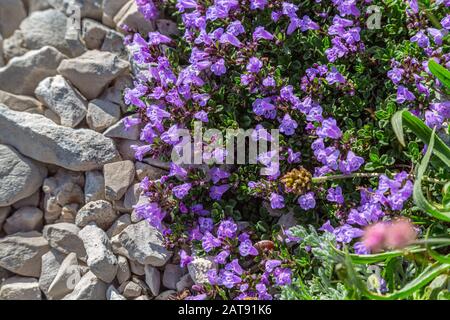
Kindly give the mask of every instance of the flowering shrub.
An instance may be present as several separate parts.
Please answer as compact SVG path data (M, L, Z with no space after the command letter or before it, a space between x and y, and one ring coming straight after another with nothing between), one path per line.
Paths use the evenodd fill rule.
M198 257L210 258L216 267L208 271L208 283L193 286L190 299L201 299L219 297L226 299L319 298L355 298L355 291L347 289L348 280L331 286L330 281L340 277L334 266L341 263L354 271L341 254L348 250L355 255L372 255L382 250L398 249L410 244L433 223L425 213L415 211L412 200L415 169L423 155L421 142L412 135L406 148L402 148L389 121L397 110L406 109L422 120L447 142L450 101L446 100L446 90L427 67L429 59L450 68L449 33L450 28L449 1L349 0L316 1L242 0L189 0L167 1L136 0L141 11L149 21L165 15L178 22L180 35L164 35L158 32L143 35L136 33L126 39L135 68L135 86L125 91L124 98L132 115L125 120L126 127L140 126L142 144L133 146L137 159L152 158L170 162L172 152L179 153L184 143L176 131L183 128L194 132L194 123L200 121L204 127L224 131L229 128L256 129L259 134L254 139L271 141L270 129L278 129L280 133L279 165L270 168L270 176L260 175L260 168L273 165L268 163L223 165L226 149L218 147L202 154L206 165L181 165L171 162L169 174L156 181L142 180L141 186L149 200L135 208L136 213L164 232L168 245L179 252L181 266L188 266ZM436 165L430 173L430 193L439 198L439 183L448 178L448 167ZM381 29L367 29L368 8L376 4L382 12ZM389 281L375 290L380 294L397 290L399 286L391 268L383 274ZM411 261L397 268L407 268L406 278L415 278L422 267L411 270ZM399 254L386 263L398 263L406 258ZM257 157L272 159L272 150ZM436 232L446 232L443 221ZM368 259L367 263L382 261Z

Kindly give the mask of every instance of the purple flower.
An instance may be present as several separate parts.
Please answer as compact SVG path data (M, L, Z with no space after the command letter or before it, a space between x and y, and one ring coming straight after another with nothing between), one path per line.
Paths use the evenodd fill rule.
M285 115L280 125L280 132L285 134L286 135L293 135L295 132L295 130L298 126L297 122L291 118L289 114L285 114Z
M344 203L344 198L342 192L342 188L338 186L334 189L335 188L331 188L328 190L327 199L328 201L337 203L342 204Z
M176 5L177 9L181 12L184 12L185 9L193 9L197 8L197 4L195 0L178 0Z
M216 76L220 76L226 73L227 69L225 65L225 63L224 59L219 59L216 63L212 64L210 69Z
M209 172L211 179L214 184L216 184L223 179L230 177L230 173L221 169L217 167L213 167Z
M152 149L150 145L139 146L137 145L132 145L131 147L135 152L135 157L137 160L142 161L145 154L149 152Z
M172 40L168 37L159 33L160 32L150 32L148 35L149 40L149 44L154 46L162 44L167 44L171 42Z
M413 13L417 14L419 11L419 9L418 0L408 0L409 5L411 9L413 12Z
M227 32L234 35L235 36L237 36L243 33L245 33L245 30L240 21L235 21L228 25L226 32Z
M226 262L226 260L230 254L231 253L227 250L223 250L214 258L214 262L218 264L225 264Z
M411 38L411 42L417 42L417 43L421 48L425 48L429 47L430 43L428 36L422 31L418 31L416 35Z
M234 238L236 237L236 233L238 228L236 224L231 220L224 220L226 221L222 221L219 226L217 232L218 237L223 239L224 238Z
M271 78L270 76L266 78L263 81L263 86L266 87L275 87L276 85L276 83L272 76Z
M242 241L239 246L239 251L241 255L241 256L245 257L249 255L253 255L254 256L258 255L258 251L253 245L250 239L245 239L247 240Z
M335 67L334 68L333 66L332 71L329 72L326 78L327 82L331 85L331 84L338 83L342 84L346 82L345 78L339 73Z
M283 196L279 195L275 193L271 193L270 198L271 208L274 209L281 209L285 207L284 200Z
M257 27L254 32L253 35L253 40L256 41L262 39L268 40L270 41L274 39L274 36L270 33L267 31L266 31L264 27Z
M349 174L358 170L364 162L364 158L355 155L352 151L349 151L347 155L347 156L346 160L341 160L339 163L339 168L341 172L345 174Z
M251 57L253 58L250 58L249 63L248 63L246 68L248 72L254 73L258 73L261 69L263 65L262 61L255 57Z
M322 123L322 127L318 128L317 131L317 135L322 138L324 138L328 137L332 139L337 139L341 138L342 134L341 130L340 129L337 125L337 124L336 120L332 118L327 118L329 119L325 119Z
M414 101L415 99L415 97L413 93L409 91L406 87L400 85L397 90L397 102L401 104L402 104L407 101Z
M277 285L282 286L290 285L291 283L292 272L290 269L286 268L276 268L274 272L276 283Z
M251 10L264 9L267 4L267 0L250 0L250 8Z
M290 148L288 148L288 157L287 159L288 163L293 164L291 163L296 163L300 162L301 154L301 152L295 152Z
M334 228L331 225L330 220L326 220L328 221L324 223L321 228L317 229L321 231L333 233L334 232Z
M179 199L183 199L189 192L192 187L193 186L189 183L185 183L185 184L180 185L173 188L172 191L175 197L176 197Z
M222 244L222 242L211 234L210 232L206 232L204 236L203 236L201 240L202 242L202 248L206 251L204 252L209 252L215 248L217 248L221 246Z
M404 75L404 70L400 68L395 67L387 73L388 77L391 79L394 84L398 85L402 79L403 73Z
M221 200L222 197L224 193L228 191L230 187L230 185L226 184L224 185L218 186L214 186L210 188L210 196L212 200Z
M275 268L280 266L281 265L281 261L279 260L267 260L265 264L265 268L266 272L267 272L271 273Z
M232 271L237 274L240 275L242 275L244 272L243 268L240 265L238 261L238 259L233 259L230 263L225 266L225 269L228 271Z
M316 204L316 202L313 191L299 197L298 202L300 206L303 210L307 210L315 208Z
M223 44L230 44L236 47L242 47L242 44L235 35L228 33L224 33L220 38L219 42Z
M203 111L199 111L194 114L194 118L201 121L205 123L209 122L208 115L208 113L202 110Z
M224 271L221 275L219 280L221 284L225 286L226 288L230 289L232 288L241 282L241 278L234 273L230 271Z
M214 227L214 224L213 219L209 218L201 217L199 217L198 222L200 230L200 231L205 232L207 231L212 232Z
M175 176L183 180L187 178L187 171L181 167L176 164L172 162L170 165L170 167L169 176L171 177Z
M441 24L443 28L450 31L450 15L448 15L441 20Z
M190 264L193 260L193 258L187 254L185 250L180 250L179 254L180 256L180 265L181 267L185 267Z
M343 243L347 243L351 242L354 238L360 238L364 233L364 231L358 228L355 228L347 224L346 224L342 226L335 229L334 228L334 233L336 237L336 241Z

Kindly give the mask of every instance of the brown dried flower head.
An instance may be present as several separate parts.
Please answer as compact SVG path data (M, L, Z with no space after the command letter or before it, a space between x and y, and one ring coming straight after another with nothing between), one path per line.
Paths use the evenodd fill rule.
M297 195L301 195L309 191L311 187L312 175L310 172L302 167L300 167L289 172L281 178L281 181L284 185L287 192L296 194Z

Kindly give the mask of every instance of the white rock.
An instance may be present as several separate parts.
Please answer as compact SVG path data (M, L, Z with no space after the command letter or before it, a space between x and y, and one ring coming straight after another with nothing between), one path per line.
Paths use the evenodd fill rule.
M74 252L79 259L86 260L86 253L83 241L79 238L78 234L80 230L76 225L68 223L56 223L58 224L47 225L44 227L43 232L44 237L48 240L49 245L53 248L63 253L68 254Z
M164 239L160 231L150 225L145 221L138 222L140 223L130 225L124 229L121 233L113 238L113 249L117 250L119 254L122 254L131 260L138 262L145 265L147 264L158 267L165 265L171 256L172 254L164 245Z
M132 274L135 275L140 276L144 276L145 274L145 266L136 261L129 260L130 269Z
M113 125L104 132L104 136L111 138L116 138L132 140L136 140L139 138L140 132L139 126L134 126L126 130L124 124L124 119L120 120L120 121Z
M12 214L6 221L3 228L6 234L13 234L19 232L38 231L42 228L43 224L43 212L39 208L27 207L23 207Z
M216 266L212 260L212 259L203 258L199 257L196 257L188 266L188 270L191 277L195 284L202 284L209 283L208 277L207 274L208 271L216 268Z
M147 20L139 11L139 9L135 1L130 1L126 4L125 4L115 16L113 20L117 27L116 27L118 31L124 31L121 28L122 25L126 25L142 34L147 34L155 29L154 23Z
M90 128L98 132L102 132L103 131L114 124L119 121L121 115L120 106L105 100L96 99L90 102L88 106L87 121Z
M124 36L120 33L114 30L110 30L106 35L103 43L101 47L101 51L107 51L113 53L117 55L121 58L123 59L127 59L128 55L127 50L124 44Z
M100 279L107 283L112 282L116 276L118 267L117 259L113 253L112 254L111 244L105 232L99 228L94 224L89 224L80 231L79 236L83 241L87 254L87 264L92 272Z
M61 264L57 274L51 284L48 290L48 295L51 299L58 300L71 293L81 279L81 269L78 264L77 258L75 253L70 253L64 260Z
M115 236L121 232L128 226L132 223L130 214L125 214L123 215L122 215L114 221L113 225L107 230L107 234L110 239Z
M58 68L58 72L61 74L80 90L80 91L88 100L92 100L98 97L107 86L111 82L129 69L129 63L108 52L102 52L97 50L87 51L87 52L76 58L64 60Z
M74 288L73 292L65 296L62 300L106 300L106 296L107 284L102 281L95 276L90 270L89 272L84 275Z
M80 9L80 18L91 18L96 20L101 21L102 15L102 0L48 0L48 1L52 7L57 9L69 15L73 12L74 6Z
M35 91L36 97L46 106L57 114L60 120L61 125L73 128L77 126L85 117L87 113L87 102L62 76L58 75L56 76L47 78L40 82Z
M126 298L119 293L116 288L112 285L110 285L107 290L106 295L107 300L126 300Z
M20 29L23 35L25 43L25 47L32 50L41 48L45 46L50 46L54 47L62 53L72 57L80 55L86 50L81 41L79 40L68 39L67 32L68 19L65 14L57 10L51 9L43 11L36 11L21 22Z
M129 0L103 0L102 10L103 12L102 20L103 24L113 28L115 25L114 21L114 17L119 11Z
M167 264L164 269L163 280L162 280L164 287L168 288L169 289L177 289L177 284L180 280L181 278L184 274L183 269L178 265L171 264Z
M0 6L0 34L5 38L11 36L15 30L19 27L20 23L26 16L26 11L22 1L12 0L2 0Z
M117 259L118 265L117 276L117 280L120 285L131 278L131 273L128 261L125 257L119 255Z
M123 75L114 80L113 84L102 94L102 98L116 104L120 105L122 113L128 113L128 107L125 103L123 96L126 89L132 87L133 83L133 78L129 75ZM104 43L106 45L106 38ZM140 136L138 135L136 139Z
M51 7L48 0L23 0L23 2L26 8L29 13L36 11L40 11L45 10Z
M18 112L10 110L4 106L0 105L0 143L11 145L24 155L39 161L57 165L73 171L88 171L100 168L106 163L121 160L112 140L98 133L88 130L81 129L77 130L57 125L49 119L39 115ZM33 135L33 139L28 138Z
M39 284L37 279L33 278L17 277L13 277L6 280L2 285L0 291L0 300L42 300L41 292L39 288Z
M156 22L157 30L162 34L168 36L177 35L179 34L179 30L177 25L174 21L166 19L157 19Z
M133 209L133 205L134 206L138 203L142 190L140 187L140 183L137 183L130 186L125 195L124 202L124 208L130 211L130 213Z
M92 201L105 200L105 194L104 179L103 175L101 171L90 171L86 173L86 179L84 192L85 196L85 203L88 203Z
M0 230L2 229L3 225L3 224L6 220L11 210L11 207L0 207Z
M137 284L131 281L126 284L126 285L123 292L123 296L127 298L135 298L141 295L142 291L142 288Z
M48 290L51 284L55 278L62 263L66 255L54 249L52 249L42 256L41 261L42 261L41 268L41 273L39 279L39 286L42 292L48 297Z
M135 174L134 162L128 160L124 161L107 164L104 167L105 189L105 195L108 200L118 200L122 198L127 190L134 180Z
M35 193L28 197L18 201L19 202L14 203L13 206L14 209L19 209L25 207L38 207L40 204L40 190L38 189Z
M5 64L13 58L18 57L23 55L29 51L25 46L25 40L21 31L19 30L15 30L13 34L13 35L8 38L5 38L3 44L3 56L5 60Z
M117 215L111 204L109 202L102 200L98 200L96 201L90 202L80 209L77 214L75 222L78 227L83 228L91 222L95 222L100 229L107 230L113 224L117 217Z
M31 232L23 233L18 233L6 237L0 240L0 266L10 271L22 276L39 277L41 270L41 257L50 250L46 239L44 239L40 233L35 231Z
M85 18L82 22L82 36L86 46L89 50L100 49L104 41L106 34L111 30L100 23L92 19Z
M23 156L12 147L7 145L0 145L0 207L8 206L22 199L24 199L30 196L38 190L42 184L43 180L47 174L47 169L34 161ZM14 139L18 137L10 137ZM3 130L0 127L0 132Z
M46 46L36 50L30 51L22 56L13 58L9 61L8 65L0 69L0 88L5 91L20 95L33 95L35 89L39 83L41 81L45 78L56 75L56 70L65 56L53 47Z
M145 269L145 281L151 292L154 296L155 296L159 295L161 282L161 278L160 271L156 268L146 264Z

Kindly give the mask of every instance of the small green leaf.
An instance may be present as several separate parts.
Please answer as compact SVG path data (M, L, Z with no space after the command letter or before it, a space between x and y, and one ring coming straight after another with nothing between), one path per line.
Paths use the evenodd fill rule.
M444 67L437 63L434 59L430 59L428 63L429 70L430 70L432 74L438 78L440 82L446 86L448 88L450 88L450 71L449 71Z

